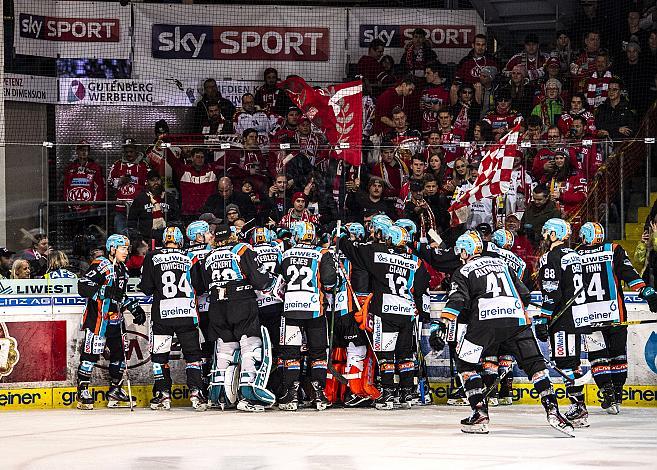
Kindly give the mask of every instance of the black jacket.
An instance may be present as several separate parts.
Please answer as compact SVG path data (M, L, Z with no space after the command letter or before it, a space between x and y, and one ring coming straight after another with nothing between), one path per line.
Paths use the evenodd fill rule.
M161 239L162 229L154 232L152 228L153 224L153 204L149 195L149 191L145 189L136 196L130 207L128 218L128 227L137 230L147 243L154 238L158 240ZM160 203L163 217L167 221L174 219L174 211L172 211L172 205L164 201Z
M209 212L213 214L218 218L225 219L225 208L230 204L236 204L239 208L240 216L246 221L248 221L256 216L256 209L250 197L244 193L235 191L226 199L221 195L217 193L209 196L201 212L204 213Z

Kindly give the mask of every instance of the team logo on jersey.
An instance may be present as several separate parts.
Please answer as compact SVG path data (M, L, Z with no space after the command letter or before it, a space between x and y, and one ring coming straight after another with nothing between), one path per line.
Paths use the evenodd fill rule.
M657 375L657 333L653 331L647 341L644 350L644 354L646 362L649 368Z
M91 201L92 197L91 198L91 193L88 188L82 187L74 187L69 190L67 194L67 200L72 201Z

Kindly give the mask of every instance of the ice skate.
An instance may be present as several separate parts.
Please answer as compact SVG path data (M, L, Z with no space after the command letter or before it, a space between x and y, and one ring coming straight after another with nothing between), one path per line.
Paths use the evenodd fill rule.
M573 427L582 428L589 426L588 419L589 414L584 403L582 402L576 402L571 405L565 415L566 419L571 423L572 423Z
M255 401L242 398L237 404L236 408L241 411L250 412L264 412L266 407L262 404Z
M356 407L365 406L372 403L371 399L367 397L363 397L358 395L350 394L345 398L344 403L345 407L350 407L348 408Z
M298 395L300 386L300 382L295 381L288 389L285 395L278 400L278 405L280 410L287 411L297 411L299 404Z
M190 396L190 401L193 408L197 411L201 412L205 411L209 408L208 401L203 394L201 390L196 389L191 391Z
M321 385L318 381L311 382L312 390L312 401L318 411L322 411L332 405L327 399L324 393L324 391Z
M488 426L489 422L488 409L486 405L482 405L482 406L472 411L470 417L461 420L461 429L463 433L480 434L489 434Z
M394 409L395 399L395 390L393 389L384 388L382 394L374 403L377 410L390 410Z
M461 388L457 389L451 388L448 394L447 405L452 406L468 406L469 404L465 396L464 392Z
M123 408L130 407L130 401L132 401L132 406L135 406L137 402L135 396L129 397L128 394L121 387L122 382L117 383L119 384L111 385L107 396L108 400L107 407L110 408Z
M498 404L501 406L508 406L513 404L512 394L513 388L513 377L507 378L501 381L500 386L498 397Z
M401 408L410 409L412 406L416 397L413 388L401 388L399 396L400 404Z
M609 383L601 388L602 397L601 404L601 408L609 414L615 415L620 413L620 406L616 399L616 395L612 384Z
M94 406L94 401L93 397L86 386L79 386L77 394L77 403L76 408L82 410L93 410Z
M150 400L150 408L153 410L169 410L171 406L170 392L164 392L158 391L156 395Z

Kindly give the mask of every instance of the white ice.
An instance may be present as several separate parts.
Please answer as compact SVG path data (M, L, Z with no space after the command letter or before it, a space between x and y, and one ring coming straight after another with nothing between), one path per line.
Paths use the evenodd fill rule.
M461 433L458 421L468 414L468 409L442 406L419 407L409 410L378 411L372 409L283 412L269 411L263 414L211 411L200 413L182 407L164 411L113 409L97 409L93 411L62 410L7 412L0 413L0 469L114 469L157 470L180 469L393 469L397 470L434 469L519 469L523 470L585 468L598 469L657 468L657 408L624 408L619 416L610 416L598 409L591 409L590 428L577 430L575 439L564 436L547 426L541 406L514 406L491 409L490 435L468 435Z

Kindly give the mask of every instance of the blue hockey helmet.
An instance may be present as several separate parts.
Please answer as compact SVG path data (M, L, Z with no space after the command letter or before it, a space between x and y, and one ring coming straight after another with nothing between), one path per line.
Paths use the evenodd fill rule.
M316 239L316 234L315 225L311 222L295 222L292 227L292 235L293 239L297 242L304 242L311 243Z
M492 233L492 242L500 248L506 249L510 249L513 247L515 238L513 233L508 230L504 229L499 229Z
M546 221L542 229L542 234L543 238L548 238L554 232L557 241L565 241L570 237L571 233L571 228L569 223L564 220L560 218L553 218Z
M394 225L404 228L408 233L408 238L407 242L412 242L413 238L417 232L417 227L415 223L411 220L406 218L402 218L395 221Z
M382 214L378 214L373 216L371 220L371 224L373 232L376 234L380 232L382 237L385 238L386 233L388 229L392 226L392 222L390 218L386 215Z
M198 220L190 223L186 230L186 234L187 238L191 241L195 241L199 234L205 236L205 234L209 232L209 225L206 221Z
M174 226L170 226L165 229L163 233L162 240L163 244L174 243L178 245L178 246L182 246L184 242L183 234L179 228Z
M130 240L124 235L114 234L107 238L106 244L106 248L109 253L113 247L116 249L120 247L124 246L128 247L130 244Z
M456 240L455 249L454 249L457 256L461 256L462 251L465 251L468 256L472 256L479 255L483 252L483 243L481 238L476 231L470 230L463 234Z
M390 243L391 245L396 247L400 247L404 246L407 242L409 235L405 228L394 225L389 227L384 236L386 241Z
M273 242L276 238L276 234L271 230L265 227L255 227L251 233L250 242L252 245L267 244Z
M352 222L354 223L347 223L345 226L348 232L352 235L358 240L363 240L365 237L365 230L362 224L361 224L357 222Z
M599 244L603 243L605 238L605 234L604 227L600 224L596 222L586 222L581 228L579 234L581 240L584 244L591 245Z

